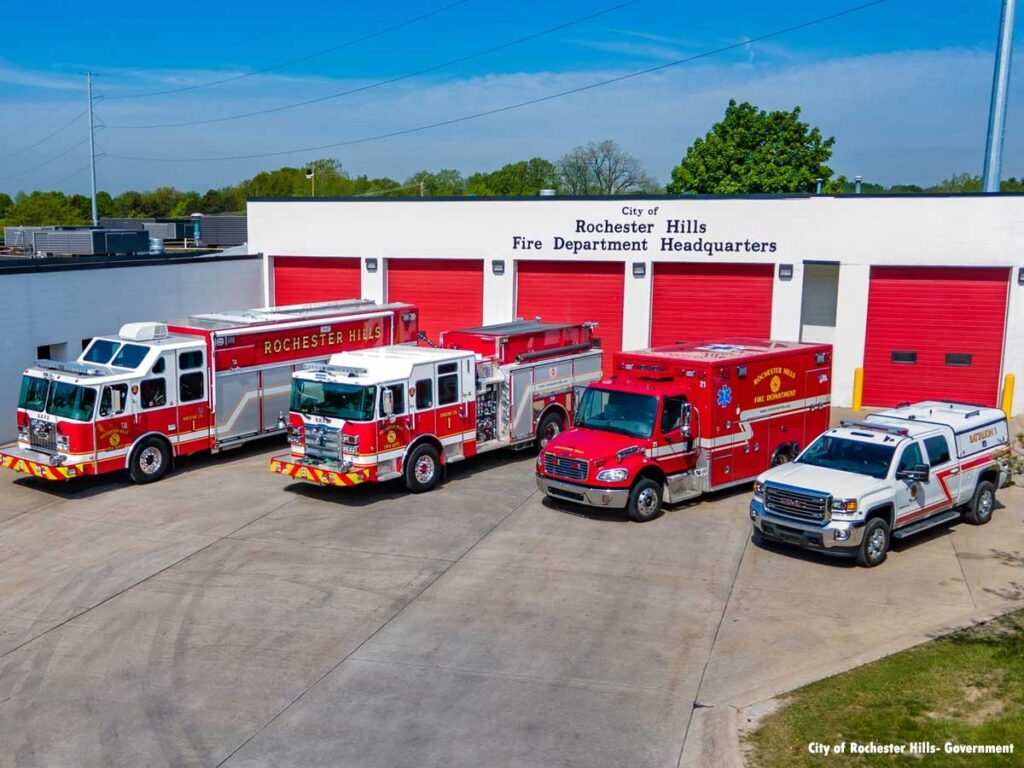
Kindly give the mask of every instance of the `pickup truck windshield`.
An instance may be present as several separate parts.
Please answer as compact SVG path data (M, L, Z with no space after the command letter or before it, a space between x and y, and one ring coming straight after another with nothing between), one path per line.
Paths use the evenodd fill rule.
M355 421L369 421L373 419L376 396L376 387L297 379L293 381L290 409L301 413Z
M620 433L637 437L651 437L657 410L657 399L653 396L607 390L590 387L585 390L576 411L575 426Z
M796 461L800 463L883 479L887 476L896 447L876 444L833 436L825 435L816 440Z

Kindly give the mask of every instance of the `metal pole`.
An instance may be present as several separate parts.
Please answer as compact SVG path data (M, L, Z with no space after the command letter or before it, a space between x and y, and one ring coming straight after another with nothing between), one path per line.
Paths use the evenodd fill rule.
M862 176L858 175L855 178L855 194L860 195L862 192Z
M92 84L93 76L91 72L87 75L88 116L89 124L89 143L91 174L91 204L92 222L93 226L98 226L97 204L96 173L95 154L94 131L93 105Z
M986 193L1000 192L1002 150L1004 141L1007 102L1013 43L1013 30L1016 0L1003 0L1002 11L996 54L983 174L982 191Z

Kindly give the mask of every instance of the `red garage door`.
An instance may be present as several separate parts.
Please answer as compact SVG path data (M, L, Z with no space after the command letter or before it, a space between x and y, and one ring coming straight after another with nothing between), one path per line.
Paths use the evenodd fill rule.
M419 308L419 327L433 343L438 343L440 331L479 326L482 321L483 289L483 261L455 260L388 259L387 265L388 301L402 301L416 304Z
M995 406L998 397L1008 285L1008 270L996 268L944 268L872 267L871 272L865 349L863 404L885 406L928 399L944 399Z
M274 304L281 305L317 302L361 297L360 259L355 258L274 256L273 260L274 278Z
M655 263L653 273L651 346L671 344L678 341L714 340L729 337L770 338L774 266L766 264Z
M622 348L624 264L620 262L579 262L519 261L517 267L517 316L526 319L540 318L545 321L577 323L591 321L598 322L597 335L601 340L604 353L604 368L607 373L611 370L611 353Z

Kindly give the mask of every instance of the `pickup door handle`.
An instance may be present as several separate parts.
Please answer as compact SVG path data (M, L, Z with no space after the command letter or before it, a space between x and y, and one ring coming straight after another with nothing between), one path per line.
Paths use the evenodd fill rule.
M950 470L950 475L954 475L959 474L960 470L959 468L954 468Z

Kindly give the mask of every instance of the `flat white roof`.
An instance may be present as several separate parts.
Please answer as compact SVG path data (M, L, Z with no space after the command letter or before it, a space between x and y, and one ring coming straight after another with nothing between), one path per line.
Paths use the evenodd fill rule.
M319 378L318 374L328 373L333 378L356 384L374 384L391 381L407 380L412 377L413 368L418 364L446 362L477 358L473 351L442 349L404 345L391 345L367 349L347 351L331 355L328 366L337 370L325 370L309 369L296 372L306 378Z

